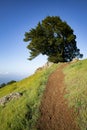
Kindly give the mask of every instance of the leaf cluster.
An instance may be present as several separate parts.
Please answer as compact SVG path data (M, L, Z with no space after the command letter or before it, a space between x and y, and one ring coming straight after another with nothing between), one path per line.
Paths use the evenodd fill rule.
M76 35L74 35L72 28L64 21L61 20L60 17L56 16L49 16L37 24L36 28L32 28L30 31L25 33L25 36L24 41L29 43L27 47L30 51L30 56L29 60L31 60L33 59L40 54L46 55L48 56L48 60L55 63L61 62L65 62L70 61L74 58L77 57L81 57L84 55L80 54L80 50L77 48L76 43Z

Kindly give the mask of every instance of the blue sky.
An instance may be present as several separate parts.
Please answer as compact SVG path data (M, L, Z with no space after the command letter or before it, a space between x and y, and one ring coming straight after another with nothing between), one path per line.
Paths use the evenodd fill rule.
M60 16L60 18L68 23L72 28L77 37L76 42L77 40L77 45L78 47L84 55L84 59L85 58L87 57L87 43L86 45L87 37L87 0L0 0L0 75L11 74L21 75L25 76L29 75L33 73L37 67L44 65L46 62L47 57L45 56L40 55L40 56L31 61L26 60L29 56L29 52L26 47L28 43L23 42L24 34L24 33L28 31L36 26L38 22L45 18L45 17L49 15L52 16Z

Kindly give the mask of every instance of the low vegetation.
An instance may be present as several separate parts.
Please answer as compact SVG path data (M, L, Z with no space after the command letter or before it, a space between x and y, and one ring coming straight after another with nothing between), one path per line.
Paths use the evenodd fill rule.
M16 82L17 81L12 80L7 83L4 83L0 84L0 88L2 88L6 86L7 85L9 85Z
M12 93L17 93L15 92L21 93L21 96L17 99L11 100L4 105L0 105L0 130L37 130L36 128L36 124L39 117L40 116L39 109L40 104L42 95L43 95L44 90L49 76L57 67L61 65L62 64L54 64L50 67L45 69L43 69L36 71L36 73L29 77L18 82L16 82L7 85L1 89L0 90L0 98L1 98ZM87 60L81 60L83 61L78 61L69 63L64 69L65 78L66 90L65 98L67 99L69 106L70 107L74 109L77 115L77 122L81 130L87 130Z
M77 122L78 120L78 124L81 129L82 130L87 130L87 60L82 60L84 61L79 61L75 63L69 63L71 64L64 69L65 77L66 86L67 86L66 90L67 94L66 93L65 97L68 101L69 105L69 107L74 108L75 111L78 117Z
M1 89L0 90L0 98L1 98L14 92L18 92L22 93L22 95L19 99L15 99L10 101L6 104L4 106L0 106L0 130L36 130L36 126L37 120L40 114L39 112L39 108L41 100L41 98L43 94L47 81L48 77L58 66L57 64L53 64L52 66L46 69L42 69L42 70L37 72L33 75L25 79L20 81L21 82L16 82L12 84L6 86Z

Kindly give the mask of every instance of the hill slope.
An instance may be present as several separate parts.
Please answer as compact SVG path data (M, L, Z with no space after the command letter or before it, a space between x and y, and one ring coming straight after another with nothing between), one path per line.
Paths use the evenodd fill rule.
M40 111L41 111L41 118L39 118L38 128L41 130L79 130L87 130L87 60L83 60L81 61L77 61L69 63L68 62L66 66L64 65L63 64L64 68L61 69L62 66L55 71L49 78L45 93L44 94Z
M4 97L5 98L7 99L7 103L0 105L0 130L36 130L36 123L40 113L39 112L39 107L42 95L45 88L45 86L47 82L47 80L50 74L56 69L58 65L55 64L50 67L43 69L42 69L38 71L33 75L27 78L15 83L11 85L9 85L1 89L0 90L0 98ZM16 98L12 100L9 101L8 98L10 93L13 93L14 96L14 93L20 93L23 95L19 98Z
M9 101L3 105L0 105L0 130L65 130L76 130L80 129L83 130L87 130L87 77L87 60L83 60L83 61L74 62L66 64L53 64L51 67L39 70L33 75L29 77L11 85L9 85L1 89L0 90L0 99L5 96L5 97L9 95L11 93L18 93L16 92L23 94L19 98L15 99ZM37 126L37 119L38 121L38 129ZM49 81L48 79L49 76ZM45 88L46 85L46 90ZM40 107L40 112L39 110Z
M64 71L65 76L66 92L65 98L67 99L69 107L72 108L74 108L74 110L77 115L77 122L81 130L87 130L87 59L85 60L79 61L75 63L73 63L67 66Z
M39 120L38 127L39 130L78 130L80 129L76 126L75 119L76 121L76 117L75 113L68 107L67 99L66 101L64 97L65 93L64 80L63 68L66 67L67 64L64 64L60 66L55 72L50 75L46 88L43 98L42 103L40 108L41 114L41 116Z

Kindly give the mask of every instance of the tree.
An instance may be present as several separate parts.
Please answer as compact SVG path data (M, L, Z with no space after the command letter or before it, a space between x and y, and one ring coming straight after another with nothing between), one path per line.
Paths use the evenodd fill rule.
M84 55L80 54L80 50L77 48L75 38L76 40L76 35L73 34L73 30L71 28L66 22L61 20L60 17L56 16L49 16L37 24L36 28L32 28L29 32L25 32L25 36L24 41L29 43L27 47L30 51L30 55L29 60L31 60L33 59L40 54L47 55L48 57L48 61L55 62L53 63L64 62L71 61L74 59L72 58L80 57L80 58Z

